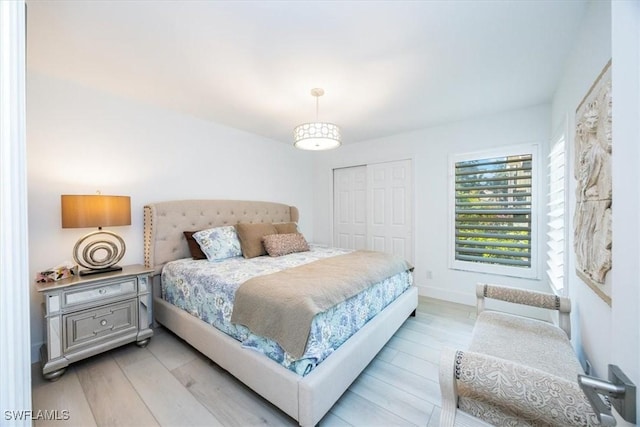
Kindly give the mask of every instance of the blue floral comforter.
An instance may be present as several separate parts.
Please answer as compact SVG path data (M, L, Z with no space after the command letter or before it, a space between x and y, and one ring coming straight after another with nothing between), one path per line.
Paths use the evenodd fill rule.
M263 256L250 259L235 257L215 262L204 260L182 259L167 263L162 272L162 293L165 300L197 317L238 340L246 347L259 351L285 367L301 375L306 375L368 321L406 290L412 283L412 275L408 272L402 272L377 284L315 317L312 326L305 353L300 359L294 359L272 340L252 334L248 328L230 322L236 289L247 280L253 277L272 273L320 259L347 253L349 250L310 245L312 250L278 257Z

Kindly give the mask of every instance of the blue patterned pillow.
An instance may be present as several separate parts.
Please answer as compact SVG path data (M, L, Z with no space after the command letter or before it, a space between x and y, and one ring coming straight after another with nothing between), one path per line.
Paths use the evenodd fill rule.
M199 245L209 261L214 261L242 255L240 243L234 226L223 226L199 231L193 234L193 237Z

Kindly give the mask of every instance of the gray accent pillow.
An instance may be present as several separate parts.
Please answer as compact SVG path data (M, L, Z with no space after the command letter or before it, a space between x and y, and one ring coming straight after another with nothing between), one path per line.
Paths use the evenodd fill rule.
M217 227L195 232L192 237L198 244L209 261L215 261L242 255L239 239L234 226L224 226L222 227Z

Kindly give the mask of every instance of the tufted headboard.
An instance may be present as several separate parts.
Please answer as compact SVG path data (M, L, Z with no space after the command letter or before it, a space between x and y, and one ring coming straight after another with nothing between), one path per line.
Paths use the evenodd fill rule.
M299 214L296 207L278 203L254 201L220 200L179 200L149 204L144 206L144 256L145 266L155 268L154 275L160 274L164 264L170 261L191 256L183 231L196 231L217 226L232 225L239 223L259 223L298 222Z

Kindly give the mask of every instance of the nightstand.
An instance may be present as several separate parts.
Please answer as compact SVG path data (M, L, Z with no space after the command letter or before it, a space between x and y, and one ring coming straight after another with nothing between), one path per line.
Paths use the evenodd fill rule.
M63 374L69 364L122 345L133 342L142 347L146 346L153 334L151 329L152 315L151 275L153 270L140 265L125 266L122 271L80 277L78 276L54 282L36 284L36 289L43 294L43 301L45 343L41 348L42 375L49 380L56 380Z

